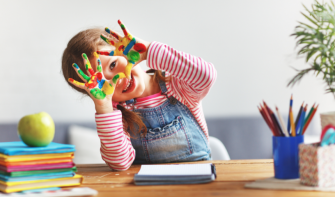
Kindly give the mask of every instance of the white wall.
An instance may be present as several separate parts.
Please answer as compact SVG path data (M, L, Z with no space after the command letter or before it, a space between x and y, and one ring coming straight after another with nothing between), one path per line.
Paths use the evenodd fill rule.
M290 66L301 69L306 67L302 60L297 61L295 54L295 38L288 36L293 32L298 20L304 20L299 12L303 10L302 2L309 7L312 0L245 0L225 1L221 0L211 1L196 0L188 1L175 0L163 1L138 1L134 0L122 1L107 0L103 1L73 0L41 1L9 1L1 0L0 11L1 24L0 49L1 64L0 79L1 86L0 101L0 122L16 122L24 115L41 111L45 111L51 114L55 121L92 121L94 117L94 107L90 99L84 98L67 85L60 72L62 52L70 38L79 31L94 26L107 26L116 30L120 30L116 20L121 19L133 34L148 41L158 41L166 43L175 48L203 58L215 64L218 74L218 78L212 90L203 102L205 116L210 117L233 116L260 116L256 105L264 99L271 107L278 106L283 113L287 113L290 94L294 95L295 112L303 101L311 105L315 102L321 103L319 112L335 110L334 99L331 95L324 94L324 85L321 80L311 75L293 88L286 87L288 81L296 73Z

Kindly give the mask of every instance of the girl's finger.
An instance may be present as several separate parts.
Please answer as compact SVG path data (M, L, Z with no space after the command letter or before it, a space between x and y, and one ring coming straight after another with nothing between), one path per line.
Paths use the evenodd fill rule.
M115 42L114 41L109 39L105 36L102 34L99 36L107 43L113 46L115 46Z
M102 73L102 70L101 61L97 52L95 52L93 53L94 57L98 58L97 59L97 72Z
M130 40L132 40L132 38L133 38L131 34L129 34L124 24L119 20L118 19L118 24L119 24L123 32L125 37L126 37Z
M112 31L107 27L106 26L105 31L111 35L118 40L119 40L120 42L122 37L118 34L116 32Z
M112 81L114 85L115 84L116 84L119 79L126 78L126 75L124 73L121 72L117 74L113 77Z
M91 66L90 62L86 54L84 53L83 52L82 56L84 59L84 61L85 67L88 72L88 74L89 72L92 77L95 73Z
M74 69L75 69L78 75L82 80L87 82L88 81L90 80L90 76L89 78L79 67L76 63L73 63L72 65Z
M84 83L80 82L77 81L71 78L69 78L68 81L72 84L79 88L84 89L86 88L84 87L86 87Z
M129 62L125 68L124 74L125 72L125 76L127 79L131 79L131 70L134 64L135 63Z
M97 54L101 55L110 56L114 56L114 51L109 52L107 51L97 51Z

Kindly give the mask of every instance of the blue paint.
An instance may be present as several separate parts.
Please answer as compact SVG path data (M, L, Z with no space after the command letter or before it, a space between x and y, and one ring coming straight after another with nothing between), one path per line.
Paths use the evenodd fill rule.
M79 66L75 63L73 63L73 66L77 69L79 69Z
M103 85L105 81L104 79L100 80L97 80L99 89L102 89Z
M131 60L129 60L127 61L133 64L135 64L135 62Z
M106 32L110 34L110 29L106 27L105 30Z
M129 51L136 43L136 41L134 37L130 42L125 48L123 52L124 55L127 55Z
M114 51L111 51L109 55L110 56L114 56Z

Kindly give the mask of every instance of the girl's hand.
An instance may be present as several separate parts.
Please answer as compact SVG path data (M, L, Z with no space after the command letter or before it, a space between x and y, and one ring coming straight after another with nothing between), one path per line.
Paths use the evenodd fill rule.
M84 64L86 69L89 76L86 75L79 67L76 63L72 65L81 79L87 83L82 83L72 79L73 78L69 78L68 81L77 87L86 90L92 99L95 104L96 109L97 113L109 113L113 111L112 101L112 97L114 92L115 85L119 78L123 78L125 77L123 73L119 73L112 78L112 84L105 79L102 72L101 63L100 59L97 53L94 51L94 55L97 59L97 72L94 71L86 54L84 52L82 56L84 60Z
M107 38L106 36L102 35L101 36L102 39L109 44L114 46L115 50L109 53L109 52L102 51L98 51L98 53L102 55L117 56L123 56L128 60L128 64L125 69L124 73L127 78L130 79L130 74L132 67L137 65L139 63L144 60L146 60L147 52L148 46L149 48L150 43L139 39L132 36L127 30L120 20L118 20L118 22L124 34L124 37L122 37L118 34L112 31L108 28L106 26L105 31L111 35L112 35L112 39Z

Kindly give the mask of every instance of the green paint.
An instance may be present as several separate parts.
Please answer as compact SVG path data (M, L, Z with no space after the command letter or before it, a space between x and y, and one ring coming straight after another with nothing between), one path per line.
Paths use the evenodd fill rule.
M136 51L130 51L127 55L128 59L131 60L135 62L139 60L140 58L140 54Z
M84 52L83 56L85 60L88 60L88 58L86 54Z
M90 79L91 78L87 76L83 71L79 69L78 72L86 81L89 81Z
M115 85L120 76L118 75L120 74L116 74L113 78L112 80Z
M102 68L99 64L97 68L98 72L102 72Z
M88 64L85 65L86 70L88 70Z
M94 98L99 99L103 99L107 96L106 95L104 92L97 88L95 88L90 91L90 92L93 96Z
M121 29L125 29L125 27L122 23L120 26L121 26Z
M101 34L100 36L105 42L109 43L109 40L103 36Z

